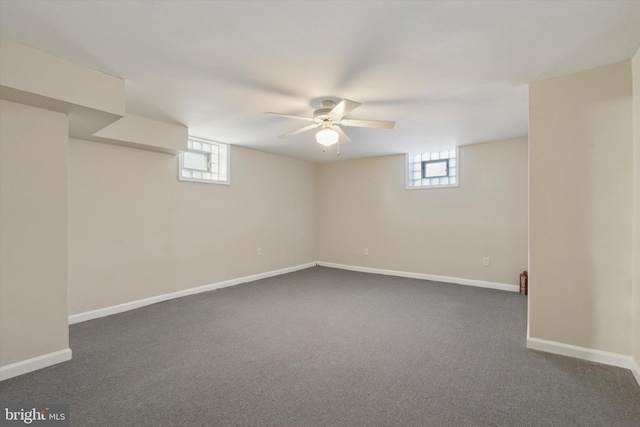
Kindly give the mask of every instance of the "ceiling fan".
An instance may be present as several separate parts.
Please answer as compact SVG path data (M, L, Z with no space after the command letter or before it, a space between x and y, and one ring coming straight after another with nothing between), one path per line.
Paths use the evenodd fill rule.
M308 121L313 123L301 128L279 136L279 138L287 138L317 128L321 128L316 134L316 141L325 146L330 146L337 143L342 144L346 143L350 141L349 137L343 131L340 126L362 127L386 129L392 129L395 125L394 121L344 119L345 116L361 105L360 103L344 99L337 103L336 100L328 99L320 100L320 107L313 112L313 117L290 115L270 112L264 113L290 118Z

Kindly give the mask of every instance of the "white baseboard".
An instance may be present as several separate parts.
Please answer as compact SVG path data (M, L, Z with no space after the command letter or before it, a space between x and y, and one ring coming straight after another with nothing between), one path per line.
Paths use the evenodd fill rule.
M516 285L512 285L466 279L398 271L378 269L323 262L312 262L296 266L216 283L195 288L187 289L173 293L160 295L104 308L76 314L69 316L69 324L74 324L131 310L173 299L249 282L309 268L318 265L333 268L379 274L444 282L509 291L518 292L520 288Z
M540 351L562 355L613 366L629 369L633 371L632 367L633 361L631 357L609 352L550 341L529 337L527 340L527 348ZM634 373L637 379L639 377Z
M631 370L639 386L640 386L640 367L636 362L636 361L632 359L631 362Z
M346 265L319 261L316 265L320 266L354 271L394 276L443 282L494 289L513 292L519 292L519 285L514 285L506 284L451 277L401 271L381 269L366 267Z
M70 348L66 348L66 349L46 354L18 362L8 365L0 367L0 381L1 381L41 369L66 361L71 360L72 356L72 352Z
M288 273L316 266L316 262L309 263L277 270L239 278L175 292L156 296L112 306L90 311L72 315L69 316L69 324L73 324L111 315L139 308L153 304L169 300L222 288Z

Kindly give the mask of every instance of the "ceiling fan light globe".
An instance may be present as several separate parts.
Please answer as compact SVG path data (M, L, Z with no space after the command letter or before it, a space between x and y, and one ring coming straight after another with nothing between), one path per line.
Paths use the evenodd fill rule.
M326 146L330 146L338 142L339 136L337 132L329 128L325 128L316 133L316 141L320 144Z

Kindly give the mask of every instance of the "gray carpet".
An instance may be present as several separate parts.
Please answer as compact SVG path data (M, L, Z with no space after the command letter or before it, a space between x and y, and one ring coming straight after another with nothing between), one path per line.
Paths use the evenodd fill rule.
M0 403L69 403L73 426L413 426L640 426L640 388L628 370L533 351L525 349L526 323L526 297L509 292L315 267L302 271L175 300L71 326L69 335L74 360L0 383Z

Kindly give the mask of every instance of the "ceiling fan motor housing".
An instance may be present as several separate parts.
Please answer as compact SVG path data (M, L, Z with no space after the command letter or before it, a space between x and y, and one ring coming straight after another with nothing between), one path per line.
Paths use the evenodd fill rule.
M329 119L329 112L334 108L336 104L331 100L323 100L321 103L321 108L315 110L313 114L314 118L317 119L325 120Z
M329 112L334 108L332 107L330 108L321 108L314 111L313 115L315 119L325 120L329 119Z

